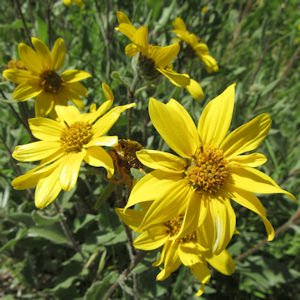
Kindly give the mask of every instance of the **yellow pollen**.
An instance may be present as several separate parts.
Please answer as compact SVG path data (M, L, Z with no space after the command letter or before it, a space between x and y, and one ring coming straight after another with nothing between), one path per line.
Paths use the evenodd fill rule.
M169 233L171 237L176 236L177 233L179 232L182 225L183 220L183 216L181 215L171 220L166 222L165 224L168 228L168 233ZM195 241L196 239L196 233L194 232L190 233L188 233L183 237L182 237L177 240L181 243L186 243L190 241Z
M48 93L56 94L61 89L63 82L63 81L59 75L53 70L46 70L40 75L41 81L41 85L44 91Z
M219 149L209 148L200 148L196 153L190 165L185 172L186 176L189 180L191 185L199 191L206 192L212 194L217 193L221 189L229 175L228 165L226 160L224 158L223 151Z
M65 152L80 152L82 149L83 145L87 144L90 140L91 139L93 134L92 129L92 125L89 124L84 122L76 122L71 125L65 128L62 133L60 139Z

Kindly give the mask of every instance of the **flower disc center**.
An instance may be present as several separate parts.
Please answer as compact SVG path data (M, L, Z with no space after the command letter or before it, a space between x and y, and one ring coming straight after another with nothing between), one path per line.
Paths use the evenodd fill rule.
M144 56L140 53L139 58L139 65L141 72L141 76L147 80L149 80L150 81L155 79L161 75L156 69L155 67L155 63L151 58Z
M41 84L45 92L54 94L58 93L58 92L62 86L63 81L61 78L55 71L51 70L45 70L40 76L41 80Z
M190 182L190 184L198 190L206 192L212 194L217 192L221 189L229 175L228 164L224 158L223 151L219 149L209 148L200 148L196 153L190 165L185 172L186 176Z
M83 146L89 142L93 135L92 129L92 125L89 124L84 122L76 122L64 129L61 135L60 139L65 152L80 152Z

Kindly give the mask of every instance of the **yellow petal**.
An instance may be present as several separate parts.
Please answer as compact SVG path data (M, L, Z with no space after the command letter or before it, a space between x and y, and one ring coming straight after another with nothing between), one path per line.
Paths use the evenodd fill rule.
M152 150L141 150L137 152L136 151L137 158L146 166L153 169L157 169L168 172L174 172L183 173L186 166L186 161L179 157L169 153L160 151Z
M186 26L182 18L178 17L173 21L173 23L172 24L174 28L175 29L182 30L186 31L184 30L187 30Z
M176 58L180 49L180 48L179 44L173 44L164 47L158 46L153 46L151 49L151 57L154 61L155 62L155 66L163 69L170 65L172 61Z
M48 48L43 41L37 38L33 37L32 36L31 40L34 47L36 51L40 58L40 60L44 69L52 69L52 61L50 52Z
M206 257L206 259L212 267L219 271L220 272L225 275L231 275L235 270L235 263L228 251L224 250L219 255L215 255L211 257Z
M97 110L93 111L92 112L93 103L90 107L90 113L86 113L82 115L82 121L87 122L91 124L95 122L98 118L107 112L111 106L113 102L113 100L108 100L104 102Z
M139 51L139 49L135 44L131 43L129 44L125 47L125 53L126 55L131 57L137 55Z
M199 254L197 255L193 253L183 251L184 248L179 246L178 251L179 257L181 261L184 265L189 267L190 266L194 265L198 263L202 263L202 258Z
M205 66L208 73L217 72L219 69L219 67L216 60L210 55L208 54L202 55L204 54L199 54L199 53L196 49L196 54L199 55Z
M133 40L133 38L137 30L132 24L122 23L115 29L117 30L124 34L126 36L131 40Z
M104 95L107 101L108 100L109 100L113 102L114 101L114 97L113 93L110 88L106 83L102 83L102 88Z
M67 155L62 163L62 165L59 176L59 181L62 189L66 191L70 191L75 185L76 184L80 168L83 158L86 154L85 151L82 151L77 153L73 152L67 154Z
M229 220L226 206L222 202L215 199L209 203L209 207L211 211L212 220L214 225L215 233L215 237L212 247L213 245L212 251L213 253L218 254L225 249L231 238L230 225L231 222L233 222L235 228L235 216L234 214L234 219L230 219Z
M245 124L239 127L230 133L226 138L221 145L221 147L224 151L224 153L227 158L236 156L242 153L250 151L255 150L264 139L268 133L271 126L271 117L267 114L261 114Z
M267 233L268 237L268 241L272 241L274 238L275 233L272 225L266 217L266 214L265 209L260 201L253 193L244 191L234 187L231 189L232 199L236 202L252 211L258 215L259 215L263 222L265 226Z
M56 152L60 149L60 142L56 141L38 141L36 142L31 143L24 145L16 146L14 151L12 155L16 160L23 161L34 161L41 160L51 155Z
M118 137L116 136L100 136L102 137L92 138L92 140L87 144L83 146L86 148L87 148L95 146L107 146L111 147L116 145L118 142Z
M191 188L188 183L185 179L181 179L171 184L164 188L165 192L160 194L154 201L149 208L146 213L140 228L146 229L156 224L160 223L164 223L175 218L179 215L183 214L187 207L190 197L189 198ZM152 195L154 194L152 191Z
M49 115L53 109L55 104L55 101L53 95L48 93L42 92L37 97L35 101L35 116L37 117L41 117Z
M32 85L26 82L24 83L22 83L17 86L13 93L13 97L18 100L20 101L24 101L35 97L41 93L42 92L42 88L37 85Z
M198 131L203 144L209 146L217 148L221 144L225 137L229 128L231 122L234 104L234 92L235 84L232 84L221 94L209 102L204 109L200 117L198 125Z
M72 83L85 79L91 77L91 76L92 75L87 72L79 70L66 70L68 71L64 71L61 75L61 77L65 82Z
M58 160L52 164L46 166L41 164L22 175L14 179L11 183L14 189L21 190L35 187L36 186L38 181L43 178L49 175L55 169L56 169L60 162L60 160Z
M195 50L196 54L200 56L201 59L203 55L207 55L209 52L208 46L204 43L199 43L192 48Z
M41 60L37 53L30 47L23 43L20 43L18 47L21 60L25 65L27 69L36 73L39 74L41 73L43 69Z
M154 126L166 143L178 154L183 157L190 158L196 151L200 145L199 137L194 123L192 119L183 106L179 104L176 100L172 99L166 104L161 103L153 98L150 98L149 105L149 112L151 120Z
M208 205L205 197L196 191L192 189L191 188L189 195L186 197L189 198L187 206L187 208L185 212L182 224L177 236L184 236L186 233L195 231L196 230L201 226L205 219L208 211Z
M165 280L170 274L176 270L177 270L181 263L181 262L178 255L178 250L177 252L178 245L173 241L168 249L165 254L164 269L157 275L156 279L159 280Z
M139 235L134 241L134 247L141 250L147 251L156 249L160 247L167 241L169 237L167 232L167 228L163 226L153 226L153 227Z
M60 138L63 128L64 130L64 126L60 123L50 119L44 118L33 118L28 120L29 125L32 133L37 139L47 141L60 141Z
M161 198L176 186L178 181L182 178L182 174L173 173L169 173L163 172L159 170L155 170L145 176L138 181L133 188L130 195L127 203L125 209L138 203L148 201L152 201L158 198Z
M38 79L37 76L32 75L29 71L25 70L17 69L8 69L3 71L3 77L13 82L18 84L26 82L30 80L30 81Z
M236 156L231 159L230 160L230 164L233 163L238 165L239 166L257 167L263 165L267 160L267 159L264 154L258 153L252 153L252 154Z
M267 175L260 171L256 169L249 167L242 167L230 166L231 174L233 181L233 186L239 189L250 192L262 194L266 194L281 193L286 195L293 200L296 200L295 196L279 187L274 180Z
M103 135L109 131L110 129L115 123L119 118L121 113L128 109L133 108L136 104L134 103L126 105L120 106L115 107L112 109L98 120L96 122L93 126L94 132L94 137L98 137Z
M197 296L201 295L199 291L204 291L204 284L206 284L210 279L211 275L209 270L206 264L202 263L198 263L189 267L194 276L197 277L197 278L203 286L201 288L197 293Z
M55 108L56 114L57 112L58 120L61 122L65 122L69 125L81 120L81 116L80 113L76 107L72 106L66 106L56 105Z
M123 23L132 24L127 15L121 11L117 11L117 19L119 24Z
M137 29L133 37L132 36L132 41L140 50L143 54L147 56L148 52L148 30L146 26L141 26L141 27Z
M103 167L106 169L107 173L107 177L110 178L113 176L114 172L114 166L113 161L111 157L103 148L99 147L91 147L87 149L86 154L84 158L84 161L90 165L96 167Z
M50 175L40 180L39 181L36 188L35 195L35 204L37 208L44 208L53 202L57 197L61 190L61 187L59 181L59 169L55 169Z
M165 69L158 67L156 67L157 71L158 71L164 76L174 85L178 87L185 87L190 84L190 80L189 75L185 74L181 74L176 72L172 69L168 68L169 69Z
M138 232L138 228L140 225L144 217L145 213L145 211L131 209L127 209L125 212L123 208L116 208L115 210L120 219L133 230L137 232Z
M81 96L86 96L88 91L87 90L81 83L77 82L66 82L64 87L63 88L64 91L68 94L67 99L77 99Z
M58 70L59 69L63 66L65 58L66 51L66 47L63 39L62 38L58 38L55 42L53 47L51 51L51 56L54 70Z
M204 93L200 84L196 81L192 79L190 80L190 84L186 86L187 91L190 93L193 98L193 99L198 100L202 100L204 97Z

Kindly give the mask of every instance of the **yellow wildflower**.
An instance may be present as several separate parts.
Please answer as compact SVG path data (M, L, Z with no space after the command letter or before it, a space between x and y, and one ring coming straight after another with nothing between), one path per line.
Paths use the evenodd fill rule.
M146 26L142 26L137 29L135 27L124 13L119 11L117 14L119 25L116 29L121 32L130 39L132 43L128 44L125 49L126 55L131 56L139 55L139 60L143 75L147 79L153 79L157 77L161 74L167 78L171 83L179 87L187 87L190 83L190 77L186 74L179 74L173 70L171 63L176 57L180 49L179 44L173 44L165 47L152 45L148 43L148 30Z
M178 212L183 215L183 224L179 236L197 229L206 221L205 230L209 238L208 245L216 254L220 253L231 238L233 232L230 228L235 227L235 216L230 203L231 199L258 214L261 218L265 226L270 241L274 238L274 230L266 215L265 209L254 193L262 194L283 193L294 199L292 194L282 189L268 176L255 168L265 163L266 157L261 153L243 154L256 149L266 136L271 126L271 120L269 114L261 114L232 132L227 134L231 122L234 104L234 85L231 85L220 95L214 99L205 107L199 120L197 129L187 111L173 98L166 105L152 98L150 99L149 108L150 117L154 126L164 140L178 155L154 150L142 150L137 152L138 159L146 166L155 170L143 177L134 187L130 195L126 208L145 201L153 201L141 224L141 230L144 230L155 224L175 218Z
M18 48L21 62L25 65L26 69L8 69L3 72L3 76L7 79L17 84L13 94L14 98L20 101L25 101L36 96L35 107L35 112L36 116L43 116L47 115L53 110L55 105L66 105L68 100L72 100L77 106L82 107L83 103L79 96L85 96L87 92L86 88L77 81L90 77L89 73L78 70L67 70L60 74L56 72L63 66L66 52L64 40L60 38L56 40L51 52L45 44L37 38L32 37L32 43L35 49L34 50L30 47L23 43L20 43Z
M219 69L218 65L215 59L210 55L209 50L207 45L201 41L199 39L195 34L191 33L187 30L186 26L182 18L177 17L174 21L173 24L173 32L176 33L177 37L181 40L188 44L189 48L190 46L197 57L198 56L201 59L205 66L207 71L210 72L217 72Z
M69 6L73 4L79 6L81 8L83 8L85 4L84 1L85 0L63 0L63 4L67 6Z
M121 208L116 210L119 216L126 224L139 233L139 235L134 242L134 247L147 251L156 249L163 247L160 254L160 258L153 263L154 266L164 265L161 271L156 278L158 280L164 280L169 277L171 273L177 270L182 264L188 267L201 283L201 287L196 295L199 296L203 293L205 284L209 281L211 274L207 262L216 269L225 275L229 275L233 273L235 269L235 264L228 252L224 249L217 255L211 254L213 253L202 244L206 237L205 233L201 227L194 231L186 234L182 237L178 237L178 233L182 225L183 219L183 215L178 215L172 219L151 226L143 231L139 230L140 225L150 206L143 203L144 210L133 210L129 209L124 212Z
M36 186L35 195L35 205L39 208L43 208L53 202L61 190L69 191L75 186L82 161L94 167L103 167L106 169L108 178L112 177L114 170L113 162L110 156L101 146L113 146L117 144L118 140L118 136L105 136L106 132L111 128L118 119L122 112L136 105L130 104L122 106L118 106L108 111L113 102L113 95L109 87L105 84L103 84L104 93L107 100L96 111L92 105L91 112L82 114L73 106L55 106L55 111L57 115L57 121L42 117L29 119L29 125L33 135L38 141L16 147L13 153L13 157L17 160L25 162L29 162L41 160L38 166L13 180L12 184L15 189L21 190L34 187Z

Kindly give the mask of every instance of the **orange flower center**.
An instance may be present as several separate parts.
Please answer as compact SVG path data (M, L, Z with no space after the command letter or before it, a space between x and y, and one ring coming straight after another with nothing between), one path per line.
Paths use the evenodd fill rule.
M228 164L224 158L223 151L219 149L209 148L200 148L196 153L190 165L187 169L185 173L191 185L199 191L203 191L208 193L213 194L217 192L221 189L229 175Z
M174 236L179 232L182 225L183 220L183 216L181 215L171 220L166 222L165 224L168 228L168 232L172 238ZM190 233L185 234L185 236L178 239L179 242L182 243L186 243L190 241L195 241L196 239L196 233L194 232Z
M80 152L82 149L83 145L87 144L91 139L93 135L92 129L92 125L89 124L84 122L76 122L71 125L65 128L62 133L60 139L65 152L69 153L70 152Z
M61 78L55 71L51 70L46 70L40 75L41 81L41 85L44 91L48 93L55 94L61 89L63 82L63 81Z

